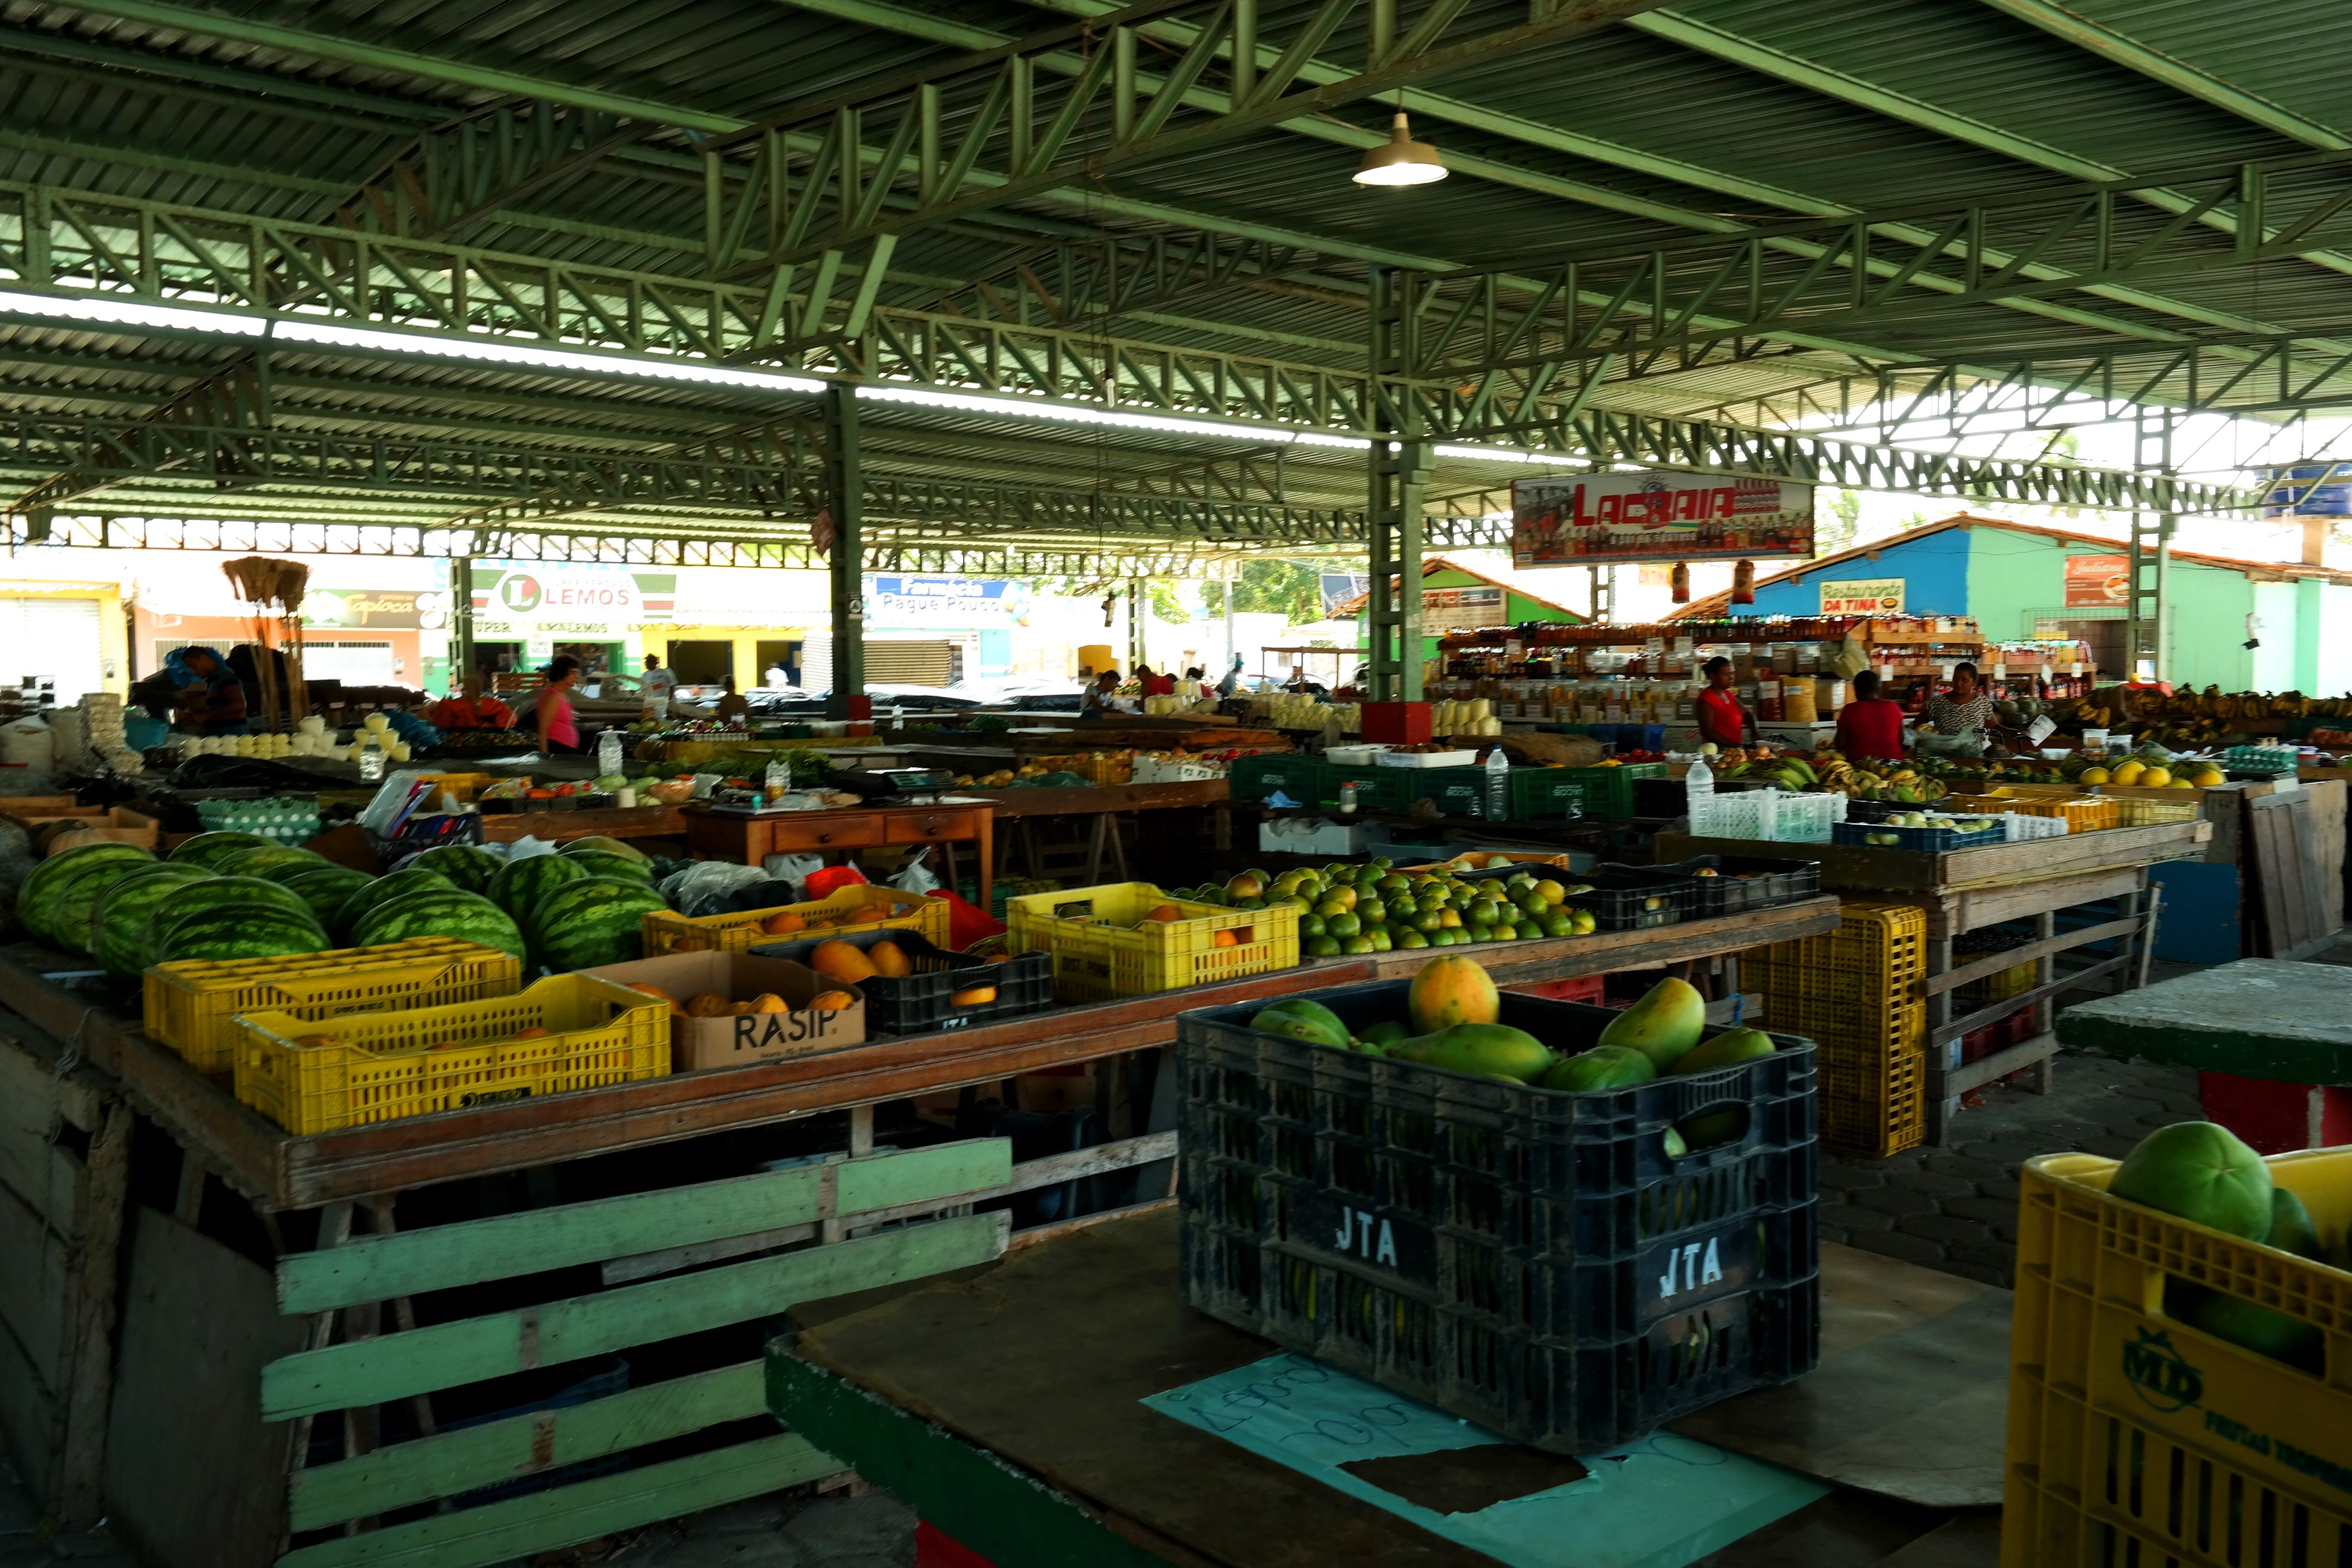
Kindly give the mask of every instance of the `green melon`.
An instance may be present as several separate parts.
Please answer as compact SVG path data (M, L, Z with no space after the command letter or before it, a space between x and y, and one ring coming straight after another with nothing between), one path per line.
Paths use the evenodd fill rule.
M373 906L360 918L348 937L354 947L377 946L420 937L447 937L467 941L511 953L519 962L526 958L526 942L517 923L495 903L482 896L456 889L424 889Z
M272 869L311 865L322 858L310 850L272 844L268 844L220 857L211 868L226 875L265 876Z
M493 879L487 894L520 924L555 889L566 883L587 879L589 871L576 861L559 854L544 854L507 862Z
M331 931L346 939L362 917L375 906L424 889L450 889L455 886L440 874L426 868L409 868L373 880L352 895L329 923Z
M622 840L606 836L590 836L569 841L560 847L559 852L568 855L590 853L604 853L644 863L650 858L642 851Z
M310 916L273 908L216 907L187 911L168 923L154 951L154 962L221 961L309 954L329 950L331 939Z
M135 868L106 889L90 909L88 951L110 973L127 978L138 975L143 968L146 927L154 910L174 898L184 885L206 879L213 874L195 867L160 863Z
M366 873L323 859L311 867L277 867L265 878L300 895L315 918L332 933L341 906L355 894L376 879Z
M215 876L187 884L152 911L139 946L143 968L166 960L158 955L172 948L171 931L181 921L220 916L278 914L311 922L308 906L298 892L258 878ZM225 956L268 956L267 952Z
M76 952L86 952L89 909L110 884L134 867L154 864L154 857L145 850L120 843L101 842L73 847L42 861L17 890L18 917L27 932L38 939Z
M667 904L645 883L625 879L592 878L561 886L533 911L529 928L534 952L542 962L558 973L635 960L643 956L641 916L667 910Z
M411 858L402 868L422 868L434 871L462 889L476 893L484 893L505 863L504 858L473 845L443 845L424 851Z
M279 847L272 840L251 833L236 831L214 831L195 835L173 848L168 858L173 862L191 865L202 869L219 870L221 860L247 849Z
M653 875L651 865L641 858L633 859L597 850L592 850L565 857L572 863L581 867L592 877L612 879L631 880L648 887L652 886Z

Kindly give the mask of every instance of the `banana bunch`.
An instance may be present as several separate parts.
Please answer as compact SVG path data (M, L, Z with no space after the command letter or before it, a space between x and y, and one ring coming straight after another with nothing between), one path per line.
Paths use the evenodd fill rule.
M1884 775L1863 770L1853 770L1845 793L1853 798L1925 805L1942 799L1949 791L1942 780L1922 776L1917 771L1906 765Z
M1793 793L1801 793L1817 789L1822 784L1822 779L1809 762L1803 758L1791 753L1773 759L1771 763L1760 770L1760 775L1770 779L1778 788Z

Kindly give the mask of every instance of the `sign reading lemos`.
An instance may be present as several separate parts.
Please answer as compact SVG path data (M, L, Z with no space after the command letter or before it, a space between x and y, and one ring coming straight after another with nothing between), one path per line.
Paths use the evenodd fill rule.
M1668 470L1549 476L1514 482L1513 557L1519 568L1623 562L1792 556L1810 557L1813 547L1813 494L1811 486L1762 478L1740 478Z

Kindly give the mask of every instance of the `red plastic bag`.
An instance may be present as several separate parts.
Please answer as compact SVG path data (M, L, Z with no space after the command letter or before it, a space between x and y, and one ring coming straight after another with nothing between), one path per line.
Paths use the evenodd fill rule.
M845 887L866 884L869 880L858 867L851 864L840 867L821 868L809 874L802 882L805 900L814 901L825 898Z
M974 942L1006 931L1007 927L992 919L986 911L947 889L939 889L928 893L928 897L946 901L950 907L950 934L948 945L953 950L961 951Z

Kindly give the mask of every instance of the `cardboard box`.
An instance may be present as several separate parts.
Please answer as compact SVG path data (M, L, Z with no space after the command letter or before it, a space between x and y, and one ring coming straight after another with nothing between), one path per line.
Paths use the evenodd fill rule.
M832 1051L863 1043L866 1037L865 995L858 986L833 981L799 963L739 952L682 952L583 971L621 984L647 984L663 990L683 1005L703 993L716 993L731 1002L750 1001L767 992L782 997L794 1009L789 1013L671 1019L673 1072L705 1070ZM819 991L844 990L856 999L850 1007L835 1012L809 1012L805 1005Z
M62 826L89 835L67 840L60 835L49 844L48 854L77 844L100 841L119 842L152 852L159 847L160 824L155 818L126 806L68 808L51 812L9 811L5 814L37 839L47 829Z

